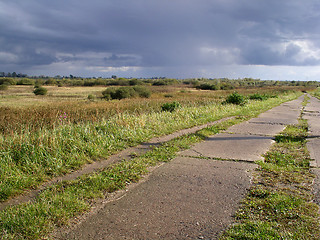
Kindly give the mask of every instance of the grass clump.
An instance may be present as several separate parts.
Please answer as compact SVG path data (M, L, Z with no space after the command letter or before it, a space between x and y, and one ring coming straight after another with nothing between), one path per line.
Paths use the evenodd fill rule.
M3 91L8 90L9 86L8 84L1 84L0 87L0 91Z
M35 87L34 91L32 92L36 95L46 95L48 90L46 88L39 86L40 87Z
M252 100L258 100L263 101L268 99L269 98L274 98L278 96L274 95L264 94L257 93L253 93L255 94L249 95L249 99Z
M89 94L87 98L89 98L87 99L91 101L95 100L95 96L93 94Z
M145 98L149 98L151 95L151 93L149 89L143 86L136 86L132 87L120 87L118 88L114 87L108 88L104 91L102 92L103 98L105 98L107 100L117 99L119 100L127 98L131 98L139 96L140 97Z
M227 96L226 101L225 99L225 103L232 104L240 105L244 105L246 101L245 97L237 92L235 92Z
M259 167L255 173L254 186L250 189L248 194L236 216L237 223L226 231L221 237L221 239L320 239L320 231L318 206L312 202L313 197L312 186L314 177L309 168L309 157L305 146L306 142L305 139L307 131L306 124L303 120L297 125L290 125L281 133L276 137L276 142L265 156L265 162L259 162Z
M179 102L173 101L175 102L166 103L161 106L162 111L174 112L175 111L179 108L181 108L181 104Z

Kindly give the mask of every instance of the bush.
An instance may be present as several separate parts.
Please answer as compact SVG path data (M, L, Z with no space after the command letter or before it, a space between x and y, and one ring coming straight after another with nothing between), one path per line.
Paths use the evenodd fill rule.
M249 99L254 100L259 100L261 101L266 100L270 98L277 98L277 95L276 94L270 95L272 94L262 94L256 93L251 95L250 94Z
M107 100L115 99L119 99L130 98L140 96L138 97L149 98L151 94L151 93L149 89L145 87L141 86L137 86L133 87L124 87L114 88L116 87L108 88L102 92L103 98L105 98Z
M173 102L169 103L166 103L161 106L162 110L163 111L167 111L172 112L181 107L181 104L178 102Z
M116 88L112 87L110 88L108 88L102 92L103 98L107 99L105 100L109 100L113 99L112 97L114 94L116 90Z
M119 79L114 80L116 79L114 79L106 81L106 85L121 86L129 86L130 84L129 80L123 78L119 78Z
M23 78L25 79L20 79L17 83L17 85L34 85L35 84L35 80L31 79Z
M129 79L129 84L132 86L138 85L142 85L143 83L143 81L136 79L131 79L130 81Z
M0 85L0 91L4 91L8 89L8 84L4 84Z
M152 83L152 85L157 86L172 85L179 83L176 79L159 79L161 80L157 80Z
M236 92L233 93L227 96L226 101L224 102L238 105L241 105L245 104L245 97L242 95Z
M96 97L92 94L89 94L87 98L89 99L87 100L94 100L95 98Z
M0 78L0 85L16 85L16 80L12 78Z
M218 84L214 84L205 83L201 84L195 87L198 89L205 90L220 90L220 86Z
M141 86L134 86L133 88L134 90L140 97L145 98L149 98L151 96L151 92L147 87Z
M43 87L36 87L33 92L35 95L46 95L47 93L47 89Z
M226 83L222 83L220 87L222 91L223 90L231 90L235 88L232 84Z
M119 99L119 100L127 98L131 98L137 96L137 94L133 88L129 87L121 87L117 89L116 90L111 96L112 96L112 99Z
M250 94L249 99L254 100L258 100L262 101L268 99L269 97L267 95L263 94L264 95L257 93L251 95Z
M44 83L46 85L56 85L57 84L57 80L52 78L47 79Z

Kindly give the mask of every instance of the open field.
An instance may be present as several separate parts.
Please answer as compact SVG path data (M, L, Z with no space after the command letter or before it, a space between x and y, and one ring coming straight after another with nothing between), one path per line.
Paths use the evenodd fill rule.
M32 92L34 86L21 86L17 85L11 86L5 91L0 91L0 133L7 134L12 134L27 131L34 131L43 128L53 128L61 123L61 117L64 113L68 116L66 122L74 124L99 121L103 119L107 119L120 113L134 113L136 114L161 110L161 105L167 102L178 101L184 106L191 106L195 107L213 103L220 103L226 99L224 98L235 90L218 90L214 91L206 90L197 90L181 84L172 86L151 86L147 87L153 92L150 98L144 98L127 99L108 101L101 99L102 91L107 88L102 86L84 87L78 87L68 86L64 87L50 86L46 86L48 93L46 96L35 96ZM303 91L309 88L302 87L283 86L281 87L269 87L259 88L259 93L264 94L278 94L283 92L299 90ZM253 94L257 92L257 88L237 89L240 94L247 95ZM92 100L88 100L88 95L92 95L96 98Z
M255 89L238 89L240 94L249 95L257 92L274 96L263 101L249 100L243 105L221 104L233 90L204 91L180 86L150 86L153 93L150 98L144 99L140 98L106 101L99 98L102 91L106 87L64 87L48 86L49 90L47 96L33 96L31 86L10 86L1 97L0 117L1 121L0 152L1 156L0 169L0 201L16 196L31 188L35 188L44 182L56 176L62 175L80 168L85 164L106 158L112 154L126 148L146 141L152 137L168 134L178 130L213 121L230 116L238 116L237 121L243 121L284 102L295 98L301 94L300 88L294 87L275 88L271 87ZM70 218L89 209L91 199L102 196L106 192L111 192L125 187L127 183L136 181L146 172L148 167L171 158L170 154L163 158L156 152L154 160L143 160L142 166L133 162L128 165L125 163L106 169L107 173L102 172L97 179L99 181L106 176L116 179L116 183L110 182L111 186L101 186L91 194L87 191L91 186L93 178L88 176L89 185L81 190L75 181L76 188L87 196L79 196L79 199L66 197L75 190L71 182L65 184L70 185L70 192L62 191L60 186L54 186L40 196L35 204L25 204L21 206L10 208L2 212L0 217L7 220L3 230L8 238L35 239L46 235L48 229L52 229L56 225L66 224ZM179 102L181 107L172 112L161 111L162 104L174 101ZM22 224L26 221L25 216L35 220L33 226ZM44 215L36 214L47 214L49 210L52 214L52 219L45 219ZM95 95L97 99L91 100L86 99L89 94ZM194 141L191 141L176 149L184 148ZM128 172L129 176L120 176L119 173ZM132 177L129 173L127 167L132 171ZM169 149L168 145L163 149ZM81 186L84 180L80 180ZM36 209L42 209L39 213ZM56 201L61 201L62 205Z

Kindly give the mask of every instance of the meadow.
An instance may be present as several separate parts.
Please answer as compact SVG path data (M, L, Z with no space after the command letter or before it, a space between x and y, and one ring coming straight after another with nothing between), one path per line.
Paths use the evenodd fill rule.
M36 188L44 182L78 169L85 164L95 161L100 161L121 150L148 141L151 137L165 135L183 129L231 116L237 116L237 120L231 124L251 118L266 110L297 97L307 90L305 86L289 86L240 88L235 91L245 98L245 104L225 104L225 99L236 90L199 90L184 84L179 83L173 85L147 86L153 94L148 98L138 98L106 101L102 97L102 92L107 86L46 86L48 93L44 96L34 96L33 91L33 86L24 86L13 85L1 93L0 100L0 158L0 201L5 201L32 188ZM35 223L29 234L25 229L31 227L23 224L23 211L36 211L33 204L20 206L7 209L0 214L2 220L6 218L6 225L2 230L8 232L7 236L17 237L21 235L21 239L36 239L45 235L47 224L51 226L65 224L75 214L88 210L90 199L103 196L103 192L111 192L125 187L128 182L136 181L146 170L150 166L162 161L168 161L172 156L161 157L157 160L143 162L143 171L141 164L127 167L128 163L119 163L124 165L114 167L120 170L115 174L113 168L104 171L98 176L100 183L105 176L104 182L109 183L108 177L111 173L111 179L121 179L122 184L115 186L110 183L113 187L105 186L92 196L85 185L83 190L76 186L79 191L84 191L79 199L61 199L55 185L44 194L70 203L64 206L66 213L59 217L59 210L49 204L55 204L53 200L45 200L45 208L56 209L53 219L46 223L37 234L33 234L39 223ZM163 103L179 103L179 107L173 111L163 111ZM249 99L256 92L267 97L263 100ZM123 172L122 168L126 168L125 172L133 171L133 176L120 176ZM73 210L72 205L80 199L84 201L79 203L78 210ZM17 215L21 217L21 226L15 223ZM37 202L43 207L42 197ZM187 138L188 145L193 141ZM89 99L89 95L95 96ZM93 179L89 176L89 182ZM33 212L30 217L34 218Z

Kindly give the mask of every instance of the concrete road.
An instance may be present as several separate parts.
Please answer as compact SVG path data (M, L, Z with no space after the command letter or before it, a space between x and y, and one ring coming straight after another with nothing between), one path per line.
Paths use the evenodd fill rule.
M132 188L119 199L105 204L102 208L90 214L78 224L56 237L60 239L217 239L218 235L232 223L232 216L238 208L241 200L250 186L250 172L256 167L255 160L262 160L261 155L266 152L272 143L272 136L278 133L288 124L295 123L300 113L302 98L278 106L262 114L258 117L249 121L230 128L224 133L218 134L209 138L205 141L194 146L189 150L180 153L180 156L169 163L164 164L152 172L146 180Z
M303 118L308 120L309 130L308 138L307 147L310 153L310 158L314 161L311 161L311 167L313 167L312 172L317 176L314 183L315 201L320 206L320 101L312 96L304 110Z

